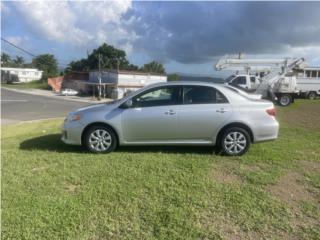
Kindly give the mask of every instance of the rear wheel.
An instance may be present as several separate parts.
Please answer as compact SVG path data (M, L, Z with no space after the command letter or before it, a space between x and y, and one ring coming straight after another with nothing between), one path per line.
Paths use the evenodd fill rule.
M245 129L238 127L233 127L224 131L224 132L220 141L220 143L221 149L223 153L229 156L238 156L242 155L247 152L250 146L250 137L248 133Z
M116 149L117 143L117 139L115 134L113 130L107 126L103 126L97 125L98 126L93 126L89 128L86 132L84 137L85 145L89 151L96 153L107 153L111 152Z
M282 94L279 98L279 104L282 106L289 106L291 104L292 100L292 96L289 94Z
M317 97L317 96L316 92L312 92L314 91L310 92L309 92L307 96L308 99L313 100Z

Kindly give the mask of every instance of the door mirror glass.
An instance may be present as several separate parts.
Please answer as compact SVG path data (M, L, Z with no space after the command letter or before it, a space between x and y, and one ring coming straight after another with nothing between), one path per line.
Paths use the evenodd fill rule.
M123 108L131 108L133 104L132 100L130 99L128 100L120 106Z

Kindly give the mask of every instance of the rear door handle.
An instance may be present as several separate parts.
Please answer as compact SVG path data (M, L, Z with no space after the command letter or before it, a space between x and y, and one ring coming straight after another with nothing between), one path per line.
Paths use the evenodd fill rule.
M220 113L224 113L229 111L227 110L226 110L222 108L218 110L216 110L216 112Z
M173 115L177 113L173 110L169 110L164 113L167 115Z

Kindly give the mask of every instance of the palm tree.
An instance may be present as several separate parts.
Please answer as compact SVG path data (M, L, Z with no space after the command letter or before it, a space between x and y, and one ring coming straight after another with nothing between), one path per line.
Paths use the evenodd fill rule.
M15 60L14 58L14 63L19 67L23 66L25 62L24 58L20 56L17 56Z
M163 65L162 64L155 61L153 61L147 64L144 64L143 68L142 66L142 71L147 72L156 73L165 74L165 70Z
M1 65L5 67L8 67L9 66L11 62L11 58L8 54L4 53L2 53L1 56Z

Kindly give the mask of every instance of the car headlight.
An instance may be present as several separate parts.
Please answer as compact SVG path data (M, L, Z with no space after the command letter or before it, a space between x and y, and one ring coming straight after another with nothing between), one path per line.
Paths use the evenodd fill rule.
M79 114L71 114L69 115L68 115L66 119L63 121L67 122L78 121L81 119L81 115Z
M71 116L71 121L79 121L81 119L81 115L80 114L76 114Z

